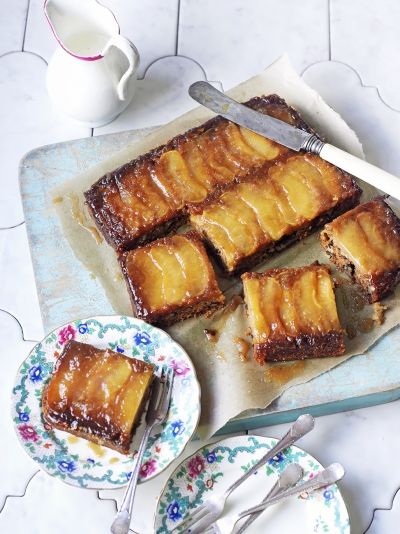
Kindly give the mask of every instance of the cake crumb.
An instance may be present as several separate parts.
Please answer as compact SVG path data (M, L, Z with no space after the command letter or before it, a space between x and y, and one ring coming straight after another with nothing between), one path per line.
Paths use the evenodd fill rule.
M248 353L250 348L250 344L244 339L240 337L235 337L234 340L235 346L237 347L239 356L242 362L247 362L248 360Z
M382 325L384 321L385 311L386 311L388 307L380 302L379 301L372 304L373 309L373 313L372 317L376 325Z
M218 334L216 330L210 329L204 329L204 332L207 338L210 342L216 342L218 338Z

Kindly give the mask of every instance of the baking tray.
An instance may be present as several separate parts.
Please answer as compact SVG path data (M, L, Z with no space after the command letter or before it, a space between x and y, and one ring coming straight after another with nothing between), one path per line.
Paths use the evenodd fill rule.
M53 187L99 163L130 143L139 140L154 129L148 128L54 144L38 148L28 153L22 160L20 166L20 187L44 330L48 332L62 324L77 318L101 314L114 314L113 310L107 299L100 283L77 260L62 233L49 193ZM396 327L378 341L367 353L350 359L333 369L304 384L291 387L266 409L247 412L229 422L219 433L233 432L291 421L306 410L317 416L391 401L400 398L400 358L396 348L400 346L400 328Z

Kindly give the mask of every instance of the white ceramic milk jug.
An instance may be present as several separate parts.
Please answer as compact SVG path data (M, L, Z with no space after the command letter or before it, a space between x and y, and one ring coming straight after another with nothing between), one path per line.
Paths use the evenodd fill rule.
M138 51L133 44L119 34L119 26L111 11L94 0L45 0L44 11L54 34L60 45L50 60L47 72L47 89L54 103L61 112L91 127L99 126L110 122L128 106L134 94L139 57Z

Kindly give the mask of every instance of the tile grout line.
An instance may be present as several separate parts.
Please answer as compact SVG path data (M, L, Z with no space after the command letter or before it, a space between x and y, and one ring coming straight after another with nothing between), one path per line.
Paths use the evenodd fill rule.
M331 0L327 0L328 2L327 6L328 8L328 58L330 62L332 59L332 51L331 32Z
M0 233L2 231L14 229L19 227L25 224L25 220L22 221L12 226L2 227L1 225L0 229Z
M39 340L34 340L25 338L24 329L21 322L19 320L14 314L7 310L2 308L0 308L0 313L4 313L12 318L16 321L19 326L21 333L21 337L24 342L40 343L39 342Z
M25 47L25 43L27 28L28 19L29 15L30 5L30 0L28 0L27 5L26 15L25 22L24 30L23 34L22 47L22 52L24 52Z
M391 504L389 508L382 508L378 507L373 509L373 512L371 520L367 528L363 533L364 534L368 534L368 532L372 526L374 522L376 514L379 511L388 512L392 511L394 506L394 502L400 490L399 486L395 491L392 497Z
M178 0L177 9L177 16L176 35L175 52L175 56L179 55L178 54L179 44L179 34L180 18L181 0Z
M9 499L10 498L16 498L20 499L25 497L28 490L28 488L32 481L41 471L42 470L37 470L26 482L25 488L23 494L15 495L17 494L9 494L5 496L4 504L3 505L0 510L0 514L3 513Z

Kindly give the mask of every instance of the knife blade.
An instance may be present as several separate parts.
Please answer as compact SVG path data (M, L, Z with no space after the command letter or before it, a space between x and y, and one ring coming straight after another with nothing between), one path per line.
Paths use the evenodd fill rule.
M204 106L227 119L241 126L243 126L257 133L291 149L297 151L303 149L312 138L316 138L321 144L323 144L315 135L294 127L276 118L266 115L241 104L219 91L206 81L199 81L192 84L189 88L189 95L195 100Z
M318 155L323 159L344 170L390 195L400 200L400 179L393 175L328 143L321 141L315 134L311 134L275 118L259 112L239 103L218 90L206 81L199 81L192 84L189 88L189 95L199 103L225 118L239 125L247 128L295 151L307 151Z

